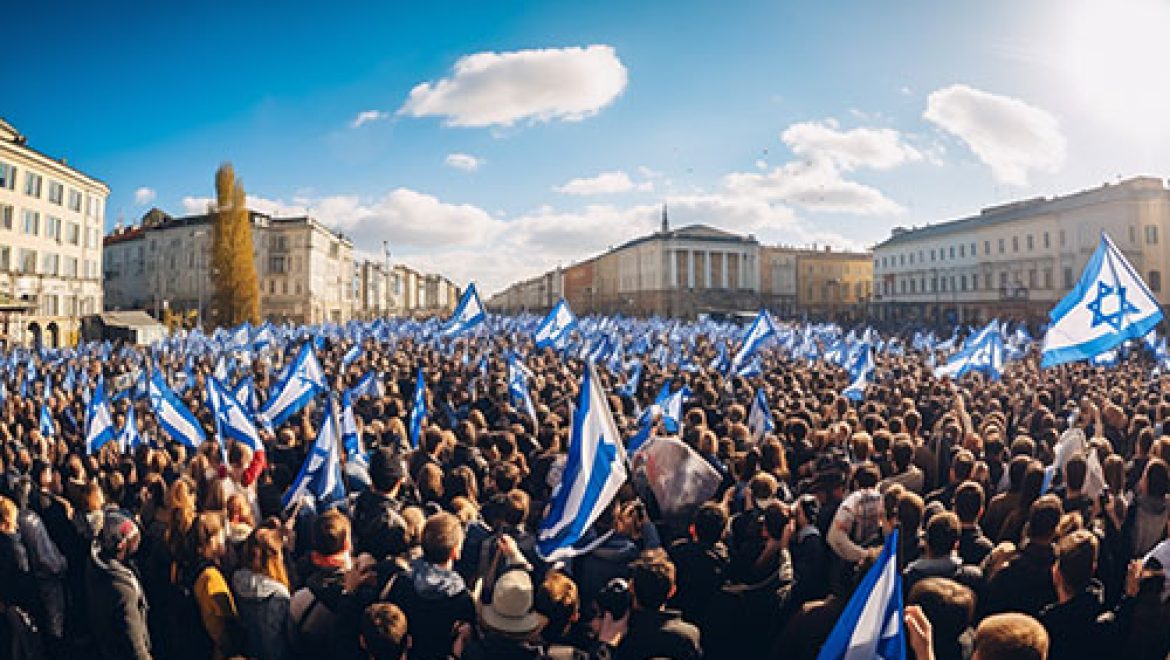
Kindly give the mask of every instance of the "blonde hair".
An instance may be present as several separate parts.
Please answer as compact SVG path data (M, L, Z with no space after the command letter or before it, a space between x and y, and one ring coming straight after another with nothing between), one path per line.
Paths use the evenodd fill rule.
M261 574L273 579L288 587L289 581L283 555L283 545L280 533L275 530L262 527L254 530L244 543L243 554L245 565L255 573Z

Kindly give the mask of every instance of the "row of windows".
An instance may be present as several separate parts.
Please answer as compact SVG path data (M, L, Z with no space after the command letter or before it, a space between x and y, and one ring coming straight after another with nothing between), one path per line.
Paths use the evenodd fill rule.
M73 316L91 314L96 310L96 300L92 297L79 297L71 295L41 294L39 298L38 309L42 315L51 316Z
M51 203L61 206L66 206L71 211L78 213L82 212L84 198L86 217L101 218L101 204L100 199L94 196L85 196L81 191L74 188L68 188L67 196L65 185L58 181L49 179L47 189L47 200ZM40 199L45 191L44 178L41 174L29 171L25 171L23 190L25 195L35 198ZM16 190L16 183L18 176L18 169L13 165L0 161L0 189Z
M22 248L14 251L10 246L0 246L0 273L13 271L22 274L37 274L53 276L72 277L82 276L92 279L98 277L98 262L94 260L80 260L76 257L64 256L50 252L40 253L35 249ZM79 273L79 264L84 270Z
M883 294L888 295L896 293L907 294L950 293L980 290L980 278L978 274L963 274L946 277L901 278L896 283L888 280L882 283ZM1048 290L1053 289L1053 269L1045 269L1041 272L1034 269L1026 271L1026 279L1018 272L999 271L997 281L991 273L984 273L982 279L982 290L987 290L1024 287ZM1161 292L1161 275L1159 270L1152 270L1147 273L1147 283L1153 292ZM1066 266L1063 270L1063 289L1070 289L1073 285L1073 269Z
M42 216L39 212L27 209L22 209L17 223L15 207L0 203L0 229L11 231L18 230L26 235L41 236L74 245L80 245L82 240L82 228L79 223L72 221L63 221L60 217L48 215ZM101 230L96 227L90 227L85 230L85 248L97 248Z
M931 263L948 259L978 257L978 242L972 242L927 250L923 249L895 255L886 255L875 259L875 267L885 268L927 263L928 258ZM1144 237L1146 245L1157 245L1159 241L1159 225L1147 225L1144 229ZM1024 251L1031 252L1036 249L1036 235L1029 234L1024 236L1023 245ZM998 238L995 244L997 254L1007 254L1009 243L1006 238ZM1013 236L1010 240L1011 253L1019 253L1021 249L1021 236ZM1051 249L1051 235L1047 231L1040 234L1042 249ZM983 240L982 253L986 257L992 255L992 240ZM1137 243L1137 226L1130 225L1129 236L1131 245ZM1062 229L1058 233L1059 246L1065 247L1067 243L1066 231Z

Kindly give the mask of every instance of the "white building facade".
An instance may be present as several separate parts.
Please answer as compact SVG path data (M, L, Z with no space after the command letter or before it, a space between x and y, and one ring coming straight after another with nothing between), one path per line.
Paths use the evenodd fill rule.
M103 311L101 239L108 185L28 146L25 136L0 119L0 307L0 330L11 342L29 345L38 344L54 347L75 344L80 336L80 316Z
M1070 291L1105 231L1143 277L1164 308L1170 300L1163 283L1170 255L1165 239L1170 228L1170 189L1161 178L1139 177L1059 197L1031 199L984 209L979 215L913 229L896 228L891 237L874 247L874 311L880 319L945 323L979 323L996 317L1043 321L1054 304Z

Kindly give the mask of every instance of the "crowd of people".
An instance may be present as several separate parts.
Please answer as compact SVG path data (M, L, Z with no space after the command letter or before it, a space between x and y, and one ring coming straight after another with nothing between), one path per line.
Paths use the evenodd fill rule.
M674 435L717 472L721 481L712 497L667 516L646 485L632 476L592 525L588 544L575 556L550 562L539 554L537 534L564 469L585 362L513 332L437 346L411 337L361 340L361 356L348 361L354 341L333 336L315 351L336 393L373 371L384 387L353 402L366 460L345 460L346 497L331 502L282 502L322 424L323 398L263 434L264 452L217 438L204 387L217 362L213 353L196 358L182 400L207 430L205 445L187 449L159 428L148 399L127 395L113 404L114 423L121 428L131 411L145 443L128 452L113 443L86 454L84 388L64 388L61 378L7 383L0 411L0 602L4 649L14 658L418 658L815 658L887 539L897 530L906 645L917 659L1166 658L1170 648L1170 585L1164 577L1170 516L1170 399L1153 364L1137 353L1111 369L1078 364L1040 370L1035 350L1009 364L997 382L974 373L955 382L935 377L923 350L876 351L875 371L861 402L840 395L851 379L841 367L763 348L758 375L737 378L711 366L731 340L697 333L689 339L687 364L641 355L637 388L624 369L597 368L617 425L626 439L638 432L640 415L662 389L690 388ZM39 373L76 369L108 383L132 380L143 353L115 348L102 360L82 352L55 359L31 353ZM535 417L509 397L505 355L512 353L527 366ZM262 401L286 357L275 351L251 356L248 369ZM414 448L407 428L420 366L426 382L427 417ZM774 422L768 433L754 433L747 420L757 391L762 391ZM182 355L155 355L153 367L172 375L183 367ZM660 411L652 436L672 436ZM665 329L649 346L669 341Z

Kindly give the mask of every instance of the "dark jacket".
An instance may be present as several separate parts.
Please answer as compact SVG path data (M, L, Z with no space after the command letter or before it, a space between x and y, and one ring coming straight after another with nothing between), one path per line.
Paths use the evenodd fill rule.
M994 543L985 535L979 525L961 528L958 553L964 564L977 566L981 564L994 548Z
M664 657L679 660L696 659L702 657L700 633L698 628L683 620L679 612L668 610L654 611L634 610L630 615L628 631L613 655L616 660L639 660Z
M602 543L587 554L578 557L573 566L573 576L579 586L580 603L589 603L613 577L629 577L629 564L639 556L643 550L661 547L656 529L652 523L647 523L643 530L643 538L639 540L632 539L624 535L613 533ZM589 543L584 538L582 543Z
M1051 575L1051 568L1056 559L1052 545L1028 541L1014 558L990 580L988 584L986 614L992 614L1010 611L1018 611L1036 617L1045 606L1056 601L1056 594Z
M904 593L908 595L916 583L927 578L937 577L951 579L971 589L979 601L983 593L983 579L982 572L978 567L964 564L958 556L949 556L938 558L923 558L910 563L903 572L904 580Z
M288 648L292 656L310 658L331 656L337 635L338 613L341 607L345 571L339 568L315 567L305 580L305 586L294 593L289 603Z
M94 551L87 567L87 611L98 657L111 660L139 659L150 659L151 655L147 619L147 603L139 580L133 569L115 558L105 557Z
M822 598L828 593L829 569L829 551L824 539L815 526L809 526L797 532L792 542L791 553L795 581L791 597L790 607L797 608L809 601Z
M401 607L406 616L412 643L409 656L413 660L429 660L435 658L446 658L451 650L454 629L457 622L475 623L476 617L475 606L462 578L454 571L435 566L419 558L412 563L410 571L395 580L388 597L389 601Z
M241 623L247 634L246 649L249 656L263 660L284 660L288 655L287 641L290 601L290 593L285 585L267 576L242 568L232 576L232 586Z
M1119 617L1104 609L1101 585L1095 582L1068 602L1051 604L1041 611L1039 619L1047 631L1050 640L1049 657L1055 660L1088 660L1107 657L1121 648L1119 644L1124 641L1120 636L1119 621L1128 620L1129 601L1125 600L1118 606Z
M727 547L721 542L709 544L688 540L679 540L670 547L669 554L676 568L676 592L668 604L674 609L678 609L686 620L693 622L701 621L714 593L726 582L729 563Z
M400 516L401 504L395 499L375 492L370 489L359 494L353 502L352 525L355 549L358 553L367 552L379 559L389 555L399 555L407 549L405 520Z

